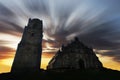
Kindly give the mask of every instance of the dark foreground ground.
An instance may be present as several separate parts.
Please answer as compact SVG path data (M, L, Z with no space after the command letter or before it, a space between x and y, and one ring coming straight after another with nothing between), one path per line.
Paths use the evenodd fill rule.
M41 72L34 72L30 73L26 72L22 73L6 73L0 74L0 80L120 80L120 72L118 71L108 69L104 69L99 71L97 70L71 70L63 72L59 72L44 70L39 71Z

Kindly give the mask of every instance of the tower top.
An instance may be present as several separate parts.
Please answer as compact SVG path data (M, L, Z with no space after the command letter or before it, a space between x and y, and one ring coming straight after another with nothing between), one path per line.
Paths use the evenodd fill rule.
M29 18L29 21L27 27L31 27L32 28L36 27L39 28L37 29L42 28L43 22L42 24L42 20L37 19L39 18L35 18L33 19ZM41 27L40 28L40 26L41 26Z
M34 22L41 22L43 21L37 18L32 19L30 18L29 18L29 22L27 23Z

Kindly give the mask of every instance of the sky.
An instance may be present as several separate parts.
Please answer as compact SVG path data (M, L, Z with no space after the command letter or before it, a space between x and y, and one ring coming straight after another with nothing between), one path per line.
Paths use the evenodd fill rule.
M113 69L120 70L120 35L119 37L120 31L120 0L0 0L0 73L7 72L9 72L14 58L18 43L20 42L24 28L27 24L29 18L38 18L42 20L43 20L44 37L43 38L43 47L42 64L42 68L45 68L47 64L52 57L62 44L66 44L72 40L73 38L77 36L82 42L88 46L93 48L100 60L103 64L105 67Z

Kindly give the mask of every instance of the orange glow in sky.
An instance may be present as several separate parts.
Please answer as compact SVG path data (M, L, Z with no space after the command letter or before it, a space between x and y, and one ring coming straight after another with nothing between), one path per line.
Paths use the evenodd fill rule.
M115 70L119 70L120 72L120 63L113 60L113 57L109 57L105 56L97 55L98 56L100 61L102 62L104 67L110 68Z
M102 62L104 67L110 68L116 70L120 70L120 63L113 61L112 57L100 56L102 55L96 55L98 56L100 61ZM8 58L4 59L0 59L0 73L10 72L12 64L14 58L14 54L12 54L12 56ZM47 67L48 63L50 60L50 59L55 55L51 53L43 53L42 58L41 62L42 60L41 67L41 68L46 69L46 65Z
M82 42L88 44L88 46L94 48L99 59L103 64L103 66L109 68L113 69L118 70L120 71L120 34L120 0L4 0L0 0L0 73L9 72L10 72L11 68L17 48L17 46L21 39L23 31L24 31L24 27L28 25L27 23L29 18L37 18L42 20L43 22L43 39L42 48L43 52L41 61L41 68L47 69L46 68L47 65L50 60L58 50L58 49L62 44L66 44L70 42L71 42L74 37L78 37ZM12 1L12 4L10 4L11 2Z
M11 68L14 58L16 51L14 51L18 48L17 47L18 42L19 44L20 38L18 35L17 37L9 35L9 34L0 34L0 35L4 35L3 36L5 40L9 40L9 43L4 44L2 45L1 43L1 46L3 46L7 49L3 50L1 48L0 55L0 73L10 72ZM50 44L46 42L47 43L43 43L43 50L41 62L42 62L41 64L41 68L46 69L46 67L51 59L54 55L57 50L59 49L51 47L54 45L52 44ZM111 69L120 70L120 63L117 62L113 60L113 57L103 56L102 56L98 54L96 55L98 56L100 61L102 62L104 67L111 68ZM99 51L99 52L103 53L101 52L106 52L106 50L101 51L103 50ZM10 47L10 49L8 48L5 47Z
M4 59L0 59L0 73L10 72L11 70L12 65L14 58L15 53L14 55L15 52L11 53L10 52L11 56L9 57ZM46 67L51 58L54 56L52 53L43 53L41 61L42 63L41 62L41 67L42 69L46 69Z

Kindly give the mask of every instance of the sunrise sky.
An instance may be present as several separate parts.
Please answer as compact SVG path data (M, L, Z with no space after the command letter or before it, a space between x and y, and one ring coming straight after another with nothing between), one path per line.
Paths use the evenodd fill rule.
M0 0L0 73L7 72L9 72L14 58L18 43L20 42L24 28L27 24L29 18L38 18L42 20L43 20L43 27L44 31L43 36L44 34L43 41L43 48L42 61L42 65L41 67L45 69L46 66L50 59L54 56L55 52L59 49L62 44L65 44L69 42L76 36L78 36L81 41L88 46L93 48L100 60L103 64L105 67L117 70L120 70L120 4L120 0Z

